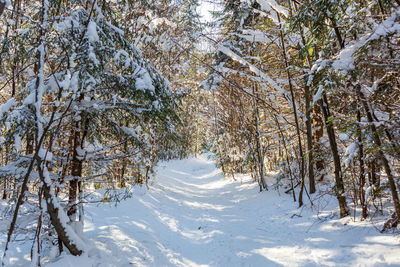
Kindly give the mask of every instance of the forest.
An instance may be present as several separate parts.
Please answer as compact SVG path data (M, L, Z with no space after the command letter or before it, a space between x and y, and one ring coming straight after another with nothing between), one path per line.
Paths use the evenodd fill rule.
M196 171L205 168L211 172L209 160L221 174L216 181L254 186L246 194L258 210L251 214L256 221L274 200L269 196L280 192L276 198L293 208L291 217L311 217L322 212L325 199L333 199L331 220L358 225L373 225L376 236L398 237L400 226L400 0L129 0L117 1L95 0L0 0L0 253L2 266L49 266L60 258L94 257L86 237L88 210L92 221L102 218L102 213L95 217L90 205L108 205L116 209L125 202L138 203L142 190L176 198L181 204L187 201L160 189L178 190L177 184L162 181L167 174L196 183ZM128 264L139 266L243 266L236 262L171 261L163 262L152 261ZM278 260L273 263L288 266L340 266L329 262L305 262L283 263ZM229 189L241 208L241 186ZM27 256L24 265L18 261L17 250L21 243ZM274 266L254 259L245 266ZM226 201L217 192L213 210ZM125 266L121 264L99 265L79 263L71 266ZM398 260L389 261L387 255L381 266L400 264ZM362 263L350 266L374 266L376 262ZM190 164L204 166L186 170ZM277 209L275 213L282 217L285 211ZM169 170L180 166L182 172ZM186 177L184 171L193 174Z

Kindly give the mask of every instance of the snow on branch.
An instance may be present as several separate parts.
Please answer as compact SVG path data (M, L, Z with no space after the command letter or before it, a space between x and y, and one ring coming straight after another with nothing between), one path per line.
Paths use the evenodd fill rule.
M286 95L286 91L282 88L271 78L270 77L255 66L234 52L230 49L222 45L218 45L218 50L228 56L233 60L238 62L241 64L249 67L250 71L259 76L263 79L272 87L280 92L284 95Z
M275 23L280 24L279 21L277 14L278 13L285 16L286 17L288 17L288 9L280 5L274 0L257 0L261 7L261 10L265 11L269 13L270 13L270 17Z
M262 10L265 11L272 11L272 10L284 15L284 16L288 16L288 9L280 5L274 0L257 0L257 1L260 5Z
M359 49L363 47L372 41L395 33L400 33L400 24L396 20L400 15L400 7L390 17L381 23L377 25L377 26L373 31L366 34L357 41L343 49L338 56L338 59L334 61L332 65L333 69L337 70L341 70L344 74L348 71L355 69L354 60L354 53Z

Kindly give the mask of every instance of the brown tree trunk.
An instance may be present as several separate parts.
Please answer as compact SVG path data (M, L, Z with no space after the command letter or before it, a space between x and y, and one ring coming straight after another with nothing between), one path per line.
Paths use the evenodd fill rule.
M6 4L5 0L4 2L1 2L0 0L0 16L1 16L5 8Z
M323 136L323 120L320 107L318 105L314 105L313 112L313 125L314 123L313 131L314 129L313 136L313 148L315 152L320 151L320 141ZM318 181L322 181L324 177L325 173L325 166L323 158L319 157L316 157L315 160L316 173L317 179Z
M5 177L3 177L3 188L2 199L5 200L7 199L7 178Z
M213 91L213 110L215 129L215 137L217 141L217 145L218 151L220 155L221 167L223 174L226 174L226 170L223 157L221 148L219 143L219 139L218 122L217 117L215 95Z
M309 86L305 86L306 116L306 126L307 132L306 130L307 140L307 146L308 152L307 150L308 160L308 170L310 194L315 193L316 189L315 184L314 169L313 148L312 131L311 110L311 94Z
M79 179L82 175L82 161L79 157L78 152L77 152L80 147L80 138L81 140L80 131L80 121L77 121L75 127L74 134L73 149L72 153L73 153L71 164L71 174L72 178L69 182L69 193L68 210L67 214L70 218L71 221L75 221L75 217L77 209L77 199L78 183Z
M341 164L335 135L332 121L330 120L332 119L330 114L327 97L324 92L322 98L319 102L324 117L325 125L327 132L333 158L334 164L335 182L335 186L334 190L339 203L340 213L341 218L349 215L349 210L347 206L345 194L344 185L341 168Z
M51 186L47 182L44 176L43 168L40 166L42 161L38 158L37 162L39 167L39 175L43 183L43 190L47 205L47 211L50 217L51 222L55 229L58 235L59 240L66 246L72 255L82 255L82 250L78 248L74 242L69 235L71 234L66 228L65 222L62 222L58 213L64 211L59 211L59 207L54 204L56 201L53 196L51 190ZM70 231L74 231L71 227Z
M69 184L69 199L68 206L69 208L67 213L71 221L75 221L76 219L77 204L78 192L78 186L81 181L83 165L83 161L82 156L78 154L78 149L83 150L84 145L84 141L88 133L89 118L84 119L84 112L80 113L81 120L77 121L75 126L74 133L73 146L71 168L72 166L71 173L72 179ZM81 93L79 100L80 101L84 99L84 93ZM81 137L81 131L83 132Z
M371 162L370 161L368 165L369 167L369 171L368 176L369 174L369 180L371 184L377 187L379 187L380 183L379 178L380 180L380 177L376 175L377 171L376 162L375 157Z
M7 199L8 194L7 189L8 191L7 178L8 177L3 177L3 189L2 198L3 200ZM7 165L8 161L8 147L9 146L5 145L5 155L4 164Z
M358 154L360 167L359 180L360 201L360 202L362 209L362 219L365 219L367 216L367 207L366 203L364 185L365 187L365 173L364 154L364 150L362 142L362 131L360 126L358 126L358 132L359 130L358 137L358 146L359 152ZM361 120L361 114L360 110L357 110L357 120L360 124Z
M266 182L264 172L265 172L264 159L264 155L262 149L261 139L259 125L259 111L257 103L256 95L257 91L256 89L256 85L253 85L253 103L254 109L255 129L255 135L257 151L258 167L260 179L260 188L263 190L268 190L268 187Z
M286 68L287 77L288 77L289 88L290 92L294 118L295 120L296 130L298 141L299 150L301 162L300 169L301 186L300 190L299 199L299 206L303 206L303 201L302 196L303 192L305 175L304 172L304 155L303 151L300 131L300 127L297 114L297 109L295 100L295 96L293 87L291 75L289 69L289 64L284 41L283 32L281 28L280 29L280 36L282 48L282 53L283 55ZM280 22L280 14L276 11L279 22Z

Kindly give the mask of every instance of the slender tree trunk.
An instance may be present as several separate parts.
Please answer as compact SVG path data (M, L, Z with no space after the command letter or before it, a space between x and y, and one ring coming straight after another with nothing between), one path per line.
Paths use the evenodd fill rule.
M291 94L291 99L294 117L295 120L296 130L298 141L299 150L301 162L300 171L301 183L301 187L299 197L299 206L303 206L302 193L303 195L304 179L305 179L304 168L305 163L304 162L304 155L303 151L301 138L300 129L297 113L297 109L296 107L294 91L293 87L292 80L289 68L289 64L285 46L283 32L280 25L280 36L282 49L282 53L284 58L287 76L288 78L290 94ZM276 11L279 22L280 24L280 14Z
M28 189L27 185L31 174L34 168L35 162L39 157L39 152L42 145L45 140L46 135L54 121L55 113L56 115L56 110L54 109L50 117L48 124L44 130L38 141L32 158L25 174L23 180L21 187L21 191L18 197L16 205L7 235L7 239L5 248L3 256L3 261L6 257L6 254L10 240L14 230L20 207L23 203L23 199L25 195L25 193ZM4 266L4 260L1 265Z
M83 162L82 155L78 155L78 149L83 151L84 143L86 137L88 133L88 128L89 120L88 118L84 119L84 112L80 113L81 120L77 121L75 126L74 135L74 141L72 154L72 158L71 167L72 165L71 176L73 177L69 184L69 201L68 205L69 209L67 213L71 221L75 221L76 219L77 204L78 194L78 188L81 181L83 166ZM81 93L80 102L84 97L84 93ZM83 128L82 137L81 132Z
M60 218L59 213L64 211L59 211L59 207L55 205L55 198L53 194L51 186L47 183L43 168L41 167L42 161L37 157L39 173L40 178L43 183L43 190L47 205L47 211L50 217L51 222L55 229L58 235L59 240L66 246L72 255L82 255L82 250L77 247L77 244L75 244L70 235L73 234L69 231L75 231L71 228L66 230L65 220L64 223Z
M313 154L313 148L312 131L311 110L311 94L310 89L308 85L306 85L305 88L306 113L307 142L307 146L308 152L307 150L308 160L308 170L309 182L310 194L315 193L316 189L315 184Z
M18 72L18 57L16 56L18 53L17 48L15 48L14 51L14 57L12 65L12 86L11 84L12 89L11 96L14 97L16 93L16 86L17 80L16 82L17 77L16 76ZM15 32L18 28L19 26L19 20L21 1L19 0L15 0L14 3L13 10L16 12L12 12L11 18L14 22L14 25L13 23L12 27ZM15 14L15 18L14 16Z
M260 178L260 187L264 190L268 190L268 188L267 184L265 180L264 171L265 168L264 163L264 155L262 149L260 132L259 125L259 111L256 96L257 89L256 91L256 85L253 85L253 103L254 109L255 129L256 127L255 135L257 151L258 165L259 172Z
M40 241L42 225L43 215L42 199L43 191L42 187L40 187L38 191L38 195L39 211L40 209L37 225L36 231L33 243L31 250L31 266L35 265L36 266L40 267L41 266L40 259Z
M368 165L369 165L369 180L371 184L377 187L379 187L380 183L379 178L380 180L380 177L376 175L377 171L377 167L376 160L375 158L371 160Z
M323 125L324 125L320 107L318 105L314 105L312 119L314 127L313 128L313 145L314 151L320 151L320 141L323 136ZM315 164L317 176L317 181L322 181L324 177L325 173L325 166L324 161L322 157L318 157L316 158L315 159Z
M397 189L395 180L388 160L382 149L382 143L378 132L374 123L372 113L365 97L361 90L361 86L359 84L356 89L366 114L370 127L370 129L373 135L373 139L376 145L378 150L377 155L382 163L384 169L387 175L391 192L396 213L398 219L400 219L400 202Z
M339 45L340 49L344 49L345 45L344 47L344 41L338 27L334 18L330 18L332 25L332 26L334 29L335 34Z
M365 173L364 154L364 150L362 140L362 131L360 126L358 124L358 132L359 130L358 137L358 144L359 154L358 152L360 168L359 179L360 202L362 209L362 219L365 219L367 216L367 207L366 203L364 185L365 187ZM359 124L361 121L361 113L359 109L357 111L357 120Z
M311 112L312 110L311 104L312 102L312 90L310 90L310 86L308 84L308 77L306 76L305 82L304 95L305 93L306 123L307 147L308 151L307 150L308 160L308 171L309 181L310 195L316 191L315 185L314 162L313 137L312 128ZM312 68L312 62L311 55L307 54L307 60L310 71ZM300 32L302 41L304 44L306 43L303 30L300 26ZM289 6L291 15L292 13L292 5L290 0L289 1Z
M83 199L83 186L82 181L79 181L78 184L79 198L78 196L79 206L79 222L80 222L82 227L83 227L84 219Z
M3 177L3 188L2 199L5 200L7 199L7 178L5 177Z
M221 159L221 168L223 173L225 174L226 172L224 161L221 148L220 149L219 138L218 123L216 109L215 96L213 92L213 111L214 115L215 133L215 137L217 140L217 145L218 151L220 155Z
M75 127L74 134L73 153L71 165L72 169L71 170L71 174L72 178L69 182L69 193L68 210L67 214L70 218L71 221L75 221L76 217L77 205L77 200L78 182L82 174L82 161L78 154L78 150L80 147L80 138L81 140L80 131L80 121L77 121Z
M289 156L289 152L287 148L286 141L285 137L281 129L280 124L275 115L274 118L276 124L278 128L279 133L281 137L283 145L285 150L286 156L286 160L288 167L289 174L291 186L292 195L293 197L293 201L296 202L296 197L294 189L293 176L290 164Z
M37 133L36 135L37 139L35 152L30 162L22 182L20 193L18 197L13 215L7 235L7 239L4 252L3 257L2 265L4 266L4 261L8 248L9 243L14 230L20 207L21 207L25 193L28 189L28 184L31 173L33 170L35 161L38 157L40 149L45 139L45 136L50 127L53 122L55 112L53 111L50 117L49 122L47 126L39 136L38 128L42 126L38 120L37 115L42 111L38 110L35 110L35 114L37 123ZM38 69L36 73L35 98L36 103L39 103L38 94L40 83L44 79L43 75L45 54L43 37L45 34L45 29L42 27L39 32L39 39L43 49L38 49L38 64ZM46 9L44 0L42 2L42 15L41 22L44 23L45 21L45 11ZM18 3L19 6L19 0ZM17 192L17 190L14 191Z
M1 16L4 10L6 5L6 1L2 2L4 1L0 1L0 16Z
M8 191L7 177L3 177L3 189L2 198L3 200L7 199L8 194L7 189ZM4 164L7 165L8 163L8 145L5 145L5 155Z
M327 97L325 92L324 92L321 100L319 100L320 105L322 112L324 116L325 125L327 132L332 154L333 156L334 164L335 182L335 186L334 190L339 203L340 213L341 218L349 215L349 210L346 201L345 193L340 160L337 144L333 126L333 122L330 120L332 119L329 110Z

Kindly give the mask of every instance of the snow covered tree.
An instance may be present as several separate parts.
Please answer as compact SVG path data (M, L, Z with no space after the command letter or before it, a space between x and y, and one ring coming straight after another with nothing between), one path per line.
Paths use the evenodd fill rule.
M281 134L269 136L279 148L278 156L280 164L285 163L294 169L283 168L289 178L293 173L300 184L299 201L301 206L305 179L309 180L311 194L315 191L314 171L320 181L324 177L331 179L328 173L331 169L334 174L333 192L338 199L341 218L350 213L346 198L354 195L364 210L362 217L367 217L367 192L376 192L379 168L384 169L397 215L397 181L393 174L398 150L397 133L393 124L397 122L391 114L397 114L395 101L385 100L383 95L371 95L371 90L362 89L378 86L389 88L396 88L397 72L388 65L396 67L397 14L398 3L391 1L331 1L311 0L306 1L254 1L238 2L222 1L225 5L222 28L222 34L212 75L207 81L212 89L222 91L216 94L220 97L221 111L216 117L230 116L226 109L242 114L251 111L238 108L237 100L228 102L230 92L224 88L237 91L236 97L243 101L248 97L257 99L258 104L267 110L268 117L264 117L265 126L260 126L262 132L271 127ZM219 131L228 136L218 147L233 147L232 140L243 140L245 136L235 139L235 135L252 127L244 124L238 129L221 121ZM372 54L377 55L375 66L388 66L380 71L371 64ZM220 158L228 158L234 152L221 149ZM255 82L262 94L254 94L251 88ZM273 149L267 140L260 143ZM331 150L330 156L324 155L327 148ZM389 89L385 89L389 96L395 94ZM358 172L357 178L352 174L355 167ZM355 163L354 158L358 158L357 166L349 166ZM366 174L375 182L366 181ZM387 125L388 117L394 122ZM303 143L307 143L307 149L303 148ZM391 103L389 109L384 103ZM270 153L267 147L263 153ZM283 154L297 152L288 156ZM280 165L275 162L274 169ZM380 115L375 115L375 108Z
M1 121L3 135L2 148L8 147L14 149L6 156L10 159L0 169L1 177L14 177L22 187L17 189L15 209L8 236L10 242L17 218L19 209L27 195L28 191L34 203L44 195L47 205L47 214L58 235L59 239L73 255L79 254L86 248L80 236L83 223L83 210L82 205L85 187L104 177L103 185L110 188L114 173L106 171L116 162L127 160L122 176L126 184L146 179L157 160L151 148L157 132L174 134L173 126L177 120L175 110L177 106L176 98L164 78L142 58L141 51L130 42L116 23L111 22L113 13L103 11L96 1L85 3L78 2L64 3L42 1L35 5L40 15L40 26L37 30L34 25L27 25L26 34L38 40L29 50L35 52L37 56L33 59L34 69L28 69L32 74L25 87L20 90L2 106ZM68 197L68 204L63 206L59 200ZM33 148L22 151L22 143ZM38 225L37 239L42 231ZM68 192L63 188L68 184Z

